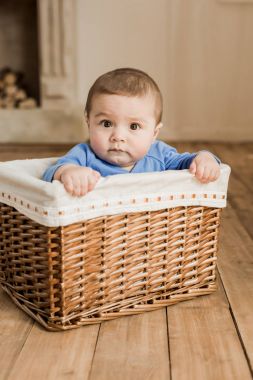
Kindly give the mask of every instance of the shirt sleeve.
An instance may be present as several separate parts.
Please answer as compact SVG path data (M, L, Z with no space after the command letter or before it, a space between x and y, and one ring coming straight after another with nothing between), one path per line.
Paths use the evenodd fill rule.
M220 159L210 152L205 150L193 153L186 152L184 153L178 153L176 149L169 146L168 147L164 156L165 158L165 170L176 170L189 169L191 163L196 156L201 152L206 152L213 156L219 164L221 163Z
M165 155L165 170L177 170L188 169L193 159L196 157L197 153L187 153L189 152L182 153L178 153L176 149L170 147L167 151Z
M64 165L69 164L73 164L81 166L86 166L87 164L87 154L88 149L87 144L79 144L74 147L65 155L58 159L56 163L48 168L47 169L44 173L42 177L43 180L48 182L52 182L55 173L58 168Z

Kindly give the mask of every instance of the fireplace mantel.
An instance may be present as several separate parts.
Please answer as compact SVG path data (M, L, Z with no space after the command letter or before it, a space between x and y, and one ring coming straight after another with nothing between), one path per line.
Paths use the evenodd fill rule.
M74 104L76 100L76 66L75 29L75 1L65 0L38 0L38 22L39 34L40 82L40 89L41 107L45 109L64 109Z

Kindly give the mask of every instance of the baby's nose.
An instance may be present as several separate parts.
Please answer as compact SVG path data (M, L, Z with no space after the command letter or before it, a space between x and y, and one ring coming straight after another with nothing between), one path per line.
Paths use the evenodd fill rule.
M121 128L115 128L112 132L112 133L111 137L112 141L125 141L126 137L123 129Z

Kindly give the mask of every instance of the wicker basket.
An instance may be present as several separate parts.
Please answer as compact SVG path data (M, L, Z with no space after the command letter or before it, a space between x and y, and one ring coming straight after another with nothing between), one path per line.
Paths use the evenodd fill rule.
M49 330L64 330L88 324L96 323L122 316L153 310L201 295L208 294L215 290L215 279L219 225L221 208L198 206L183 206L163 208L158 210L123 213L112 215L106 215L65 226L51 227L45 226L31 219L13 207L4 203L0 203L0 282L2 287L11 297L18 306Z

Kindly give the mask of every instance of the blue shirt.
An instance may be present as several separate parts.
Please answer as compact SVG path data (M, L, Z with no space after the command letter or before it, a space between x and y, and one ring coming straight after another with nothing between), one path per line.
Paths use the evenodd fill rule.
M89 167L99 172L103 177L111 175L129 173L129 172L134 173L153 172L158 171L188 169L193 159L198 153L178 153L176 149L161 141L156 140L151 146L148 152L141 160L137 161L133 168L129 171L119 166L111 164L101 159L94 153L89 144L83 143L74 146L66 155L62 157L53 165L46 170L43 176L43 180L50 182L52 181L55 171L64 164L72 164Z

